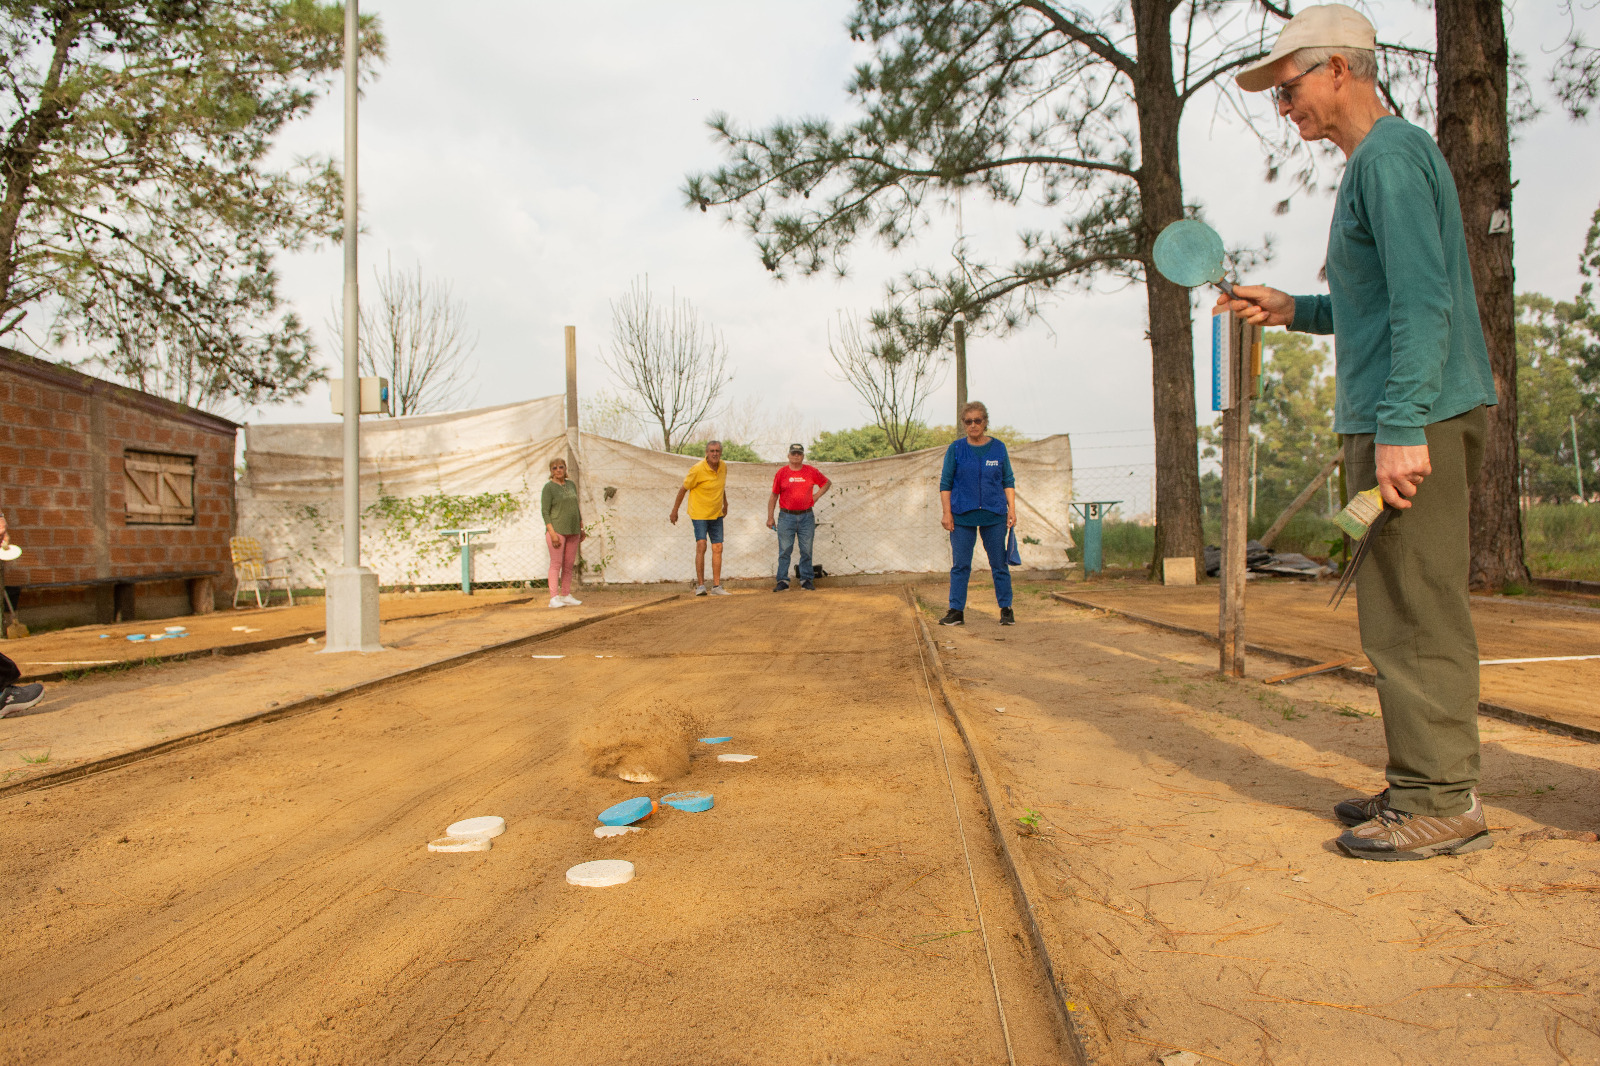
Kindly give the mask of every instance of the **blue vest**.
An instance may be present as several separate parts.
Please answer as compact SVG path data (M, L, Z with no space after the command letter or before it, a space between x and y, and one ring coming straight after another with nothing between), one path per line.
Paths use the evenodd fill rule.
M994 438L980 451L972 447L964 437L949 445L955 452L955 468L951 491L951 512L957 514L980 509L1004 515L1008 510L1003 481L1004 464L1007 453L1004 443Z

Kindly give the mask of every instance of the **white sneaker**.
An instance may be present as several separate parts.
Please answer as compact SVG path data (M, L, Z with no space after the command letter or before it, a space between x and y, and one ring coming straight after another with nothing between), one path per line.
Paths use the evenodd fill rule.
M707 589L705 585L702 584L695 586L693 595L697 596L703 596L707 595Z
M722 585L715 585L710 588L709 595L726 596L731 595Z
M563 603L569 606L579 606L582 602L569 594L559 597Z
M564 608L567 604L563 598L558 596L556 597L552 597L549 602L549 607L553 609Z

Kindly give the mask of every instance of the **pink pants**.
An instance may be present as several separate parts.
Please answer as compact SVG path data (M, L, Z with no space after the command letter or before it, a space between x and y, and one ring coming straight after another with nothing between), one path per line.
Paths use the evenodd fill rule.
M570 594L575 565L582 539L580 534L565 536L562 547L556 548L547 536L547 546L550 552L550 561L548 575L550 597L562 596Z

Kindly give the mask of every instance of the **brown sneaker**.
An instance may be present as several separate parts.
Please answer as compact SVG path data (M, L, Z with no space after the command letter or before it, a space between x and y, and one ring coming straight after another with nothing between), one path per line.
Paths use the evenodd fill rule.
M1479 799L1474 791L1470 810L1456 816L1442 817L1418 815L1386 807L1375 817L1344 832L1336 841L1339 848L1352 857L1384 861L1420 860L1441 855L1456 855L1491 847L1492 843Z
M1334 807L1334 814L1343 825L1353 827L1377 817L1388 805L1389 790L1386 788L1379 793L1370 797L1347 800L1339 803Z

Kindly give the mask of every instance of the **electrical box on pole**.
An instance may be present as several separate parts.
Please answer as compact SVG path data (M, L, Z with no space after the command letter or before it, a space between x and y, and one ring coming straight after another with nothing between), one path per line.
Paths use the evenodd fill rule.
M359 382L359 414L390 414L390 385L388 379L379 377L360 377ZM343 416L344 411L344 396L343 379L335 378L330 380L332 414Z

